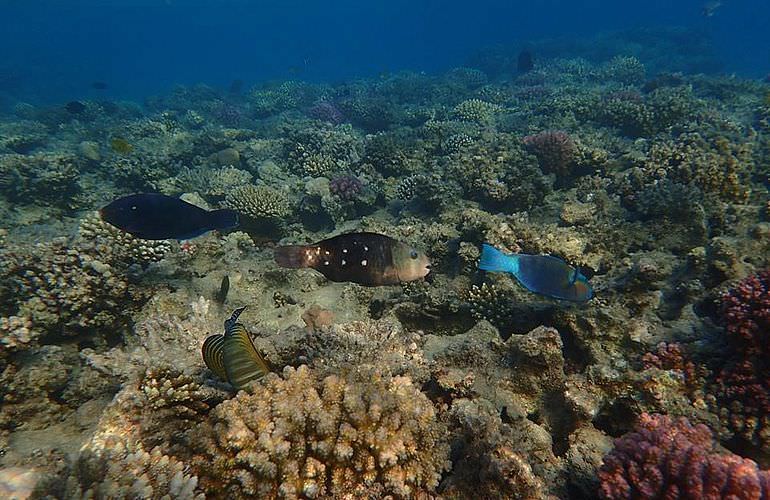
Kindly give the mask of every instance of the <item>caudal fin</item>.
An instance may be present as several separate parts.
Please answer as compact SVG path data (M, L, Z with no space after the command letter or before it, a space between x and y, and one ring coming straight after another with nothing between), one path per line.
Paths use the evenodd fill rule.
M289 268L302 268L308 266L306 260L305 246L299 245L290 245L284 246L276 247L274 251L274 260L280 267Z
M208 212L211 229L215 229L221 231L232 229L239 225L239 215L236 211L229 209L220 209Z
M483 244L479 265L479 269L486 271L497 272L512 272L513 256L504 254L504 253L488 244Z

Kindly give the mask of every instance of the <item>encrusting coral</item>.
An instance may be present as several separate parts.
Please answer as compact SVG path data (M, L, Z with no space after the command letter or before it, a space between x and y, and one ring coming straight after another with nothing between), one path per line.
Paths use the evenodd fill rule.
M301 498L380 496L412 497L435 490L443 470L448 467L448 446L445 427L437 421L432 404L407 377L386 377L375 372L342 378L331 375L319 381L308 367L302 366L297 369L286 368L282 377L271 373L249 393L241 392L234 398L221 404L212 412L209 420L199 426L189 437L197 451L192 460L193 469L199 474L201 487L227 498Z

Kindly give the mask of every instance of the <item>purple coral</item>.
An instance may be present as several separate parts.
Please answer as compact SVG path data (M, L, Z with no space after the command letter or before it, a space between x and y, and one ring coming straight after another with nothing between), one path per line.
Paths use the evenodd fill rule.
M363 184L360 179L352 175L343 175L330 180L330 193L344 201L349 201L353 200L359 196L363 190Z
M569 168L576 155L577 151L576 145L572 138L564 131L553 130L549 131L545 131L532 135L524 136L523 142L527 149L537 156L541 169L546 173L554 173L563 175L569 173Z
M344 116L340 110L332 103L327 101L319 101L307 110L307 115L312 118L331 123L336 125L342 123L344 120Z
M720 454L715 451L712 434L708 427L701 424L693 426L686 418L674 419L668 416L642 414L637 429L615 440L615 447L605 458L599 473L601 497L607 499L720 499L724 498L747 499L770 499L770 473L760 470L754 461L731 454Z
M732 342L742 344L742 349L746 355L770 354L770 268L746 278L722 296L721 307L722 321Z

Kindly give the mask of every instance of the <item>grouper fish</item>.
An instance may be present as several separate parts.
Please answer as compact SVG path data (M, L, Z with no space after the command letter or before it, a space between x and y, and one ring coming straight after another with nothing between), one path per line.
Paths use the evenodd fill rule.
M279 266L287 268L311 268L318 271L331 281L338 282L352 282L367 286L391 285L416 280L425 276L430 272L430 261L424 253L409 245L384 235L369 232L343 234L308 245L295 245L276 247L274 254L275 261Z
M593 298L594 292L586 277L578 270L557 257L546 255L512 254L506 254L488 244L484 244L479 265L479 269L492 272L504 272L512 274L522 286L534 293L558 299L576 302L585 302Z

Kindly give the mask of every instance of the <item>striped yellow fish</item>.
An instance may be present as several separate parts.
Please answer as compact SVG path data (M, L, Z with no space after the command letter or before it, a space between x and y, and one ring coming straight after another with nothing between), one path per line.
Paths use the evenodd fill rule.
M229 319L225 321L225 333L212 335L205 340L202 349L203 358L207 367L218 376L227 381L237 389L241 389L252 381L258 379L267 374L270 370L265 360L257 350L248 332L243 325L236 320L246 307L235 310Z

